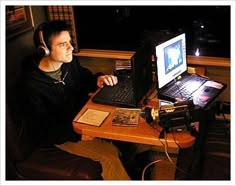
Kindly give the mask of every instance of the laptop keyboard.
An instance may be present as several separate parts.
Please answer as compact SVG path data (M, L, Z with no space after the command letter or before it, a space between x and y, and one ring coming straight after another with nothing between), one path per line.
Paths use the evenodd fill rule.
M113 92L112 90L110 96L112 101L119 102L124 102L122 103L128 102L128 103L133 101L133 86L129 86L131 85L131 82L127 81L122 81L121 83L120 81L117 85L113 87Z
M93 99L93 101L98 103L102 103L119 106L135 107L136 104L134 96L132 82L132 78L128 78L122 79L119 78L119 83L114 86L106 86L99 91L95 96Z
M175 84L175 86L171 86L171 87L165 90L165 94L171 97L179 98L187 100L192 98L192 94L204 83L206 82L206 78L204 78L200 76L195 75L191 75L186 77L180 81L176 81Z

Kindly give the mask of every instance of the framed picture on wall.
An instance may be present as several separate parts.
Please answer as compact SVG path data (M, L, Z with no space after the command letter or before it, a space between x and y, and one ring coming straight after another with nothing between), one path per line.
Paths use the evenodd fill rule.
M6 35L7 39L8 39L32 29L33 29L34 25L32 14L31 6L6 6Z

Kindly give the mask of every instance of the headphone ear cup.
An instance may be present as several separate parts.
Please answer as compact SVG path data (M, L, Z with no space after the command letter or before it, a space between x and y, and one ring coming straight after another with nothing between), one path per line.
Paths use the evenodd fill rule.
M41 30L39 30L39 38L40 44L38 48L38 52L41 56L45 57L50 55L50 51L47 46L44 40L43 33L43 31Z
M38 47L38 51L39 55L45 57L50 55L50 52L48 48L42 45L41 45Z

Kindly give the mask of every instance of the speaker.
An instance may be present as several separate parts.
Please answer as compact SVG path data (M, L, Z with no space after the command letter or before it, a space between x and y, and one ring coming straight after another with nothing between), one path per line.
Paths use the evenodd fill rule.
M50 51L47 46L44 40L43 34L43 30L41 28L39 31L39 38L40 44L38 48L38 52L41 56L45 57L50 55Z

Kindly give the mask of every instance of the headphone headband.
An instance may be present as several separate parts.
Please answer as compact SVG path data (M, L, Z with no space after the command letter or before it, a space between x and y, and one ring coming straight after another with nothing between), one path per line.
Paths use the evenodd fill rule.
M41 56L45 57L50 55L50 51L47 46L44 40L43 31L43 27L42 25L39 29L39 31L38 35L40 44L38 48L38 52Z

